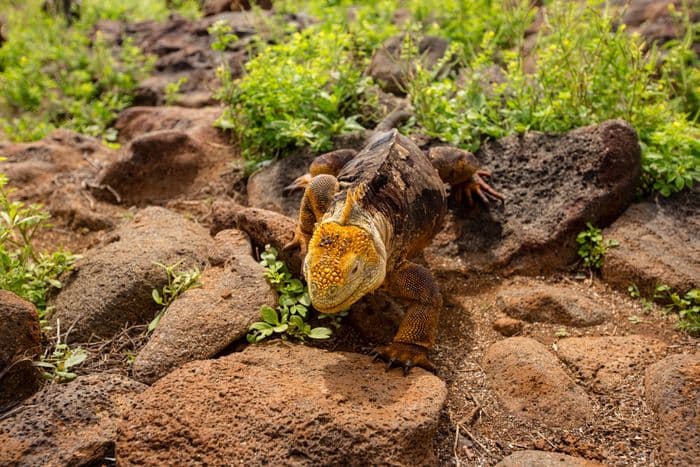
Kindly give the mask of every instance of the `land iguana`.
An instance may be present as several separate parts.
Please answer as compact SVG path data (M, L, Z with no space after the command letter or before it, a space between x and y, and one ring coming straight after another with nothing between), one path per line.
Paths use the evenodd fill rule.
M481 178L490 176L490 172L481 168L472 153L452 147L434 147L426 154L394 128L387 131L376 131L361 151L341 149L318 156L310 165L308 174L298 178L288 189L305 189L300 208L299 220L294 238L284 249L301 248L304 275L307 282L312 305L322 313L331 314L343 311L367 294L383 287L388 294L406 305L404 317L391 344L375 350L375 356L388 362L387 370L396 364L402 366L406 375L414 365L433 371L435 367L427 356L435 341L442 298L436 279L428 269L411 261L441 229L447 209L447 195L444 183L448 183L455 197L465 196L471 205L474 194L488 204L487 195L502 201L503 197Z

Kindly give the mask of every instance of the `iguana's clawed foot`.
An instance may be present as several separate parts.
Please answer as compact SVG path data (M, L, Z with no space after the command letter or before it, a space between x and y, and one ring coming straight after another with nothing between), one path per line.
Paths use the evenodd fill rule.
M489 197L502 201L505 199L504 195L494 189L485 181L483 177L490 177L492 172L482 169L472 176L469 181L454 187L456 201L461 204L464 195L466 196L468 204L473 207L474 199L473 195L476 194L485 204L489 204Z
M435 373L435 366L429 359L427 355L428 351L423 347L412 344L394 342L386 346L378 348L374 350L374 359L379 358L387 362L386 371L390 370L394 366L403 368L404 375L407 375L413 366L418 366Z
M307 173L297 178L294 182L283 189L283 194L288 195L298 190L304 190L308 186L311 181L312 177L310 173Z

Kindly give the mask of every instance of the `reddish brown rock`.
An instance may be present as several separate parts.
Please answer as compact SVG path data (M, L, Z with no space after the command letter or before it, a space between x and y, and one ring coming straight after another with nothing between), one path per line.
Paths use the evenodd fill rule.
M0 289L0 412L9 405L31 395L39 389L41 380L39 373L32 364L33 358L41 352L41 336L38 316L34 305L10 292Z
M296 221L281 214L263 209L247 208L239 211L236 215L236 226L249 235L254 246L259 251L263 251L266 245L270 245L278 250L279 258L285 262L292 273L297 276L301 276L301 256L298 248L290 251L284 251L283 247L293 239L296 228Z
M656 431L661 443L659 455L660 465L695 465L700 457L700 353L691 355L673 355L658 362L648 368L645 375L645 394L647 403L655 413L658 423Z
M422 465L435 464L432 441L435 434L439 415L447 394L445 384L435 376L417 368L406 377L399 371L387 373L367 356L341 352L328 352L301 345L278 342L268 345L249 346L244 352L213 360L192 362L161 379L143 393L120 427L116 450L117 463L124 465L188 464L193 461L213 465L228 464L233 459L242 464L372 464L376 463Z
M113 242L88 251L63 281L65 286L51 302L55 310L51 317L53 324L60 318L62 329L72 329L67 338L71 342L87 341L93 335L103 338L110 337L126 324L147 324L160 308L152 299L152 289L161 288L168 282L164 270L154 263L169 265L181 262L180 269L184 270L197 266L201 269L206 263L208 255L214 244L206 229L173 212L157 207L150 207L139 212L132 221L116 230Z
M284 188L289 185L298 177L306 173L314 155L300 152L274 162L250 176L247 185L248 204L253 207L275 211L296 219L297 217L303 193L303 189L290 194L283 193Z
M602 268L603 279L617 289L626 290L629 285L635 284L644 296L652 296L657 285L665 284L682 293L698 286L700 279L700 219L697 214L700 210L700 187L696 187L667 199L661 198L653 202L646 202L633 205L611 226L604 230L604 237L619 241L620 245L607 251Z
M575 457L560 453L531 450L526 450L522 451L518 451L508 456L496 465L498 467L595 467L602 467L603 464L578 457Z
M560 134L545 134L533 132L485 143L476 155L482 165L494 172L490 184L505 195L505 203L492 203L486 208L478 206L468 210L462 206L434 242L430 254L451 258L456 255L462 258L467 270L502 273L507 275L517 273L534 275L563 268L578 260L575 236L586 227L586 221L602 227L613 221L633 200L641 172L640 149L634 129L624 121L614 120Z
M600 324L606 320L609 316L608 312L599 304L590 298L579 293L566 286L543 284L512 285L506 286L498 292L496 306L499 311L513 318L530 322L540 322L582 327Z
M583 425L594 418L593 407L586 393L568 376L555 356L550 353L543 345L532 339L521 337L512 337L492 344L484 355L483 366L492 388L508 411L517 417L553 427L572 428Z
M121 112L113 125L118 132L120 143L126 144L135 138L154 131L171 130L176 130L185 132L200 140L209 142L211 144L224 144L228 142L226 137L213 126L223 109L217 107L209 107L194 109L172 106L165 107L130 107Z
M639 378L646 367L660 358L666 347L664 343L656 339L635 335L625 336L586 337L561 339L557 344L559 358L576 372L583 379L590 382L595 389L602 392L614 391L623 387L638 386Z
M522 332L525 323L520 320L507 317L503 317L494 321L492 325L495 330L505 337L509 337L513 336Z
M121 376L103 373L81 377L70 383L48 385L33 397L24 402L23 406L12 415L0 421L0 465L17 467L34 465L53 466L103 465L105 458L113 452L117 426L124 412L131 404L132 397L146 386Z
M198 193L217 181L228 171L232 157L232 152L229 146L221 144L222 138L207 140L200 135L179 130L162 130L148 133L135 137L124 149L119 159L106 166L97 177L93 194L100 199L118 204L135 205L162 204L171 199L179 196Z
M260 309L262 305L277 306L277 297L265 280L263 267L254 260L249 241L243 232L232 230L219 232L215 240L217 245L213 253L215 266L206 269L201 276L202 286L186 292L171 304L146 345L139 353L133 365L133 374L135 379L149 384L184 364L194 360L211 358L235 341L244 337L252 323L260 320Z

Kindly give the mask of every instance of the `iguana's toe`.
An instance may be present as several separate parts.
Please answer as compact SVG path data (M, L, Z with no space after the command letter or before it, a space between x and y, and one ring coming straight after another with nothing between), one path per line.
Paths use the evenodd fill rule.
M430 360L427 355L428 351L423 347L417 345L405 343L394 342L386 346L378 348L374 350L374 359L380 358L388 363L386 367L387 371L393 367L399 367L403 368L404 375L407 375L414 366L418 366L435 373L435 366Z

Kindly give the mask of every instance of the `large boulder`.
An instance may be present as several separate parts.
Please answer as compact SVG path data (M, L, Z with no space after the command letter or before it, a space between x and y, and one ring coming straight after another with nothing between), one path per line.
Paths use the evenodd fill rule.
M0 465L11 467L35 465L48 465L52 466L103 465L105 457L112 456L118 423L135 394L143 390L146 386L119 375L102 373L79 378L67 384L48 385L41 391L28 400L10 416L0 421Z
M32 364L33 358L41 352L41 335L38 316L35 307L29 302L8 291L0 290L0 345L0 412L7 406L32 394L40 388L40 374Z
M221 115L223 109L219 107L207 107L199 109L195 109L173 106L150 107L144 106L137 106L128 108L121 112L113 125L118 132L119 143L127 144L135 138L151 132L166 130L176 130L185 132L212 144L221 144L227 142L225 136L214 127L215 120Z
M260 309L262 305L275 306L277 302L275 294L265 280L263 267L254 260L248 239L241 231L227 230L219 233L215 239L217 245L218 265L207 268L201 276L202 287L189 290L170 305L145 347L140 351L133 365L133 377L141 382L151 383L187 362L213 357L233 342L245 336L251 323L260 320Z
M491 203L488 207L476 206L458 216L452 216L445 229L437 238L431 251L432 257L447 258L461 257L467 270L508 274L518 273L534 275L563 268L577 260L576 236L589 222L603 227L613 221L633 200L641 172L640 149L634 129L624 121L614 120L560 134L546 134L535 132L505 138L482 145L476 156L483 166L493 171L492 186L506 195L505 203Z
M584 380L590 382L593 388L601 392L609 392L638 386L640 376L648 365L656 361L663 353L666 347L664 343L656 339L637 335L623 336L586 337L561 339L557 344L557 351L559 358L577 373Z
M646 402L656 414L657 421L656 432L660 442L659 460L661 465L696 465L700 455L700 353L670 356L652 365L645 372L645 392Z
M593 419L593 407L585 391L575 383L563 369L560 362L543 345L532 339L523 337L513 337L493 343L487 350L483 358L483 366L493 390L508 411L519 418L559 428L576 428Z
M299 208L303 194L303 190L299 190L293 193L284 194L284 188L289 185L299 176L307 172L314 154L301 152L276 161L251 175L248 181L247 188L248 204L252 207L275 211L294 218L298 216Z
M232 460L244 464L322 464L326 465L355 464L431 465L436 463L432 441L436 431L439 415L447 394L445 384L435 376L417 368L406 377L399 371L387 372L367 356L341 352L328 352L306 346L278 343L248 347L245 351L214 360L192 362L161 379L143 393L120 427L116 450L117 462L121 465L148 465L200 463L214 465L229 464Z
M496 307L500 312L512 318L529 322L540 322L563 325L584 327L600 324L609 317L609 313L594 300L584 295L572 291L570 287L542 283L530 284L523 285L517 284L506 286L499 291L497 296Z
M162 208L150 207L138 213L133 220L116 230L112 238L113 242L89 251L76 264L74 269L63 279L64 287L50 303L55 310L51 318L53 323L60 319L62 329L71 329L67 337L69 342L86 341L93 335L102 338L110 337L126 324L145 324L151 320L160 307L152 299L152 290L161 288L168 282L164 269L155 263L170 265L180 262L179 270L197 267L201 268L206 264L209 251L213 248L213 242L206 229L186 219L182 216Z
M603 279L617 289L626 290L629 285L635 284L644 295L651 296L657 285L664 284L683 293L700 284L700 219L697 214L700 210L700 187L695 187L670 198L645 202L633 205L614 223L604 231L604 236L618 241L620 245L607 251L602 268Z
M162 204L173 198L185 195L197 194L220 179L230 168L232 153L230 146L222 144L223 140L215 137L207 138L195 133L174 129L150 132L137 136L127 145L119 158L103 168L96 178L93 190L94 195L104 201L134 205ZM158 118L158 114L151 117Z

